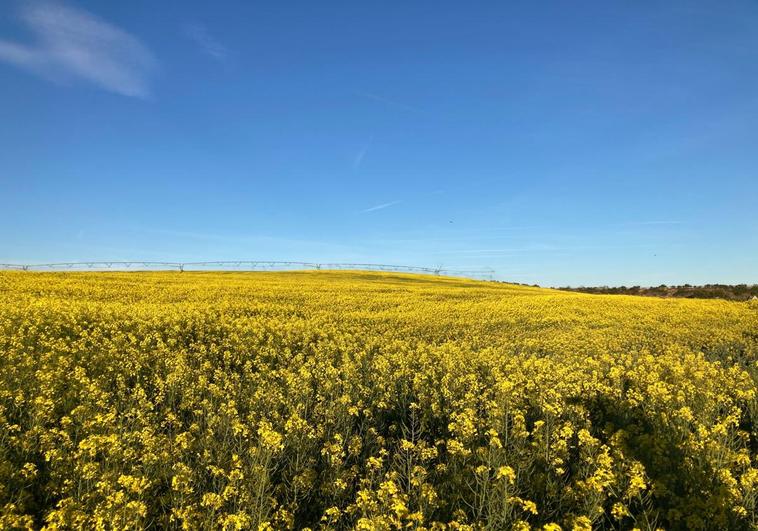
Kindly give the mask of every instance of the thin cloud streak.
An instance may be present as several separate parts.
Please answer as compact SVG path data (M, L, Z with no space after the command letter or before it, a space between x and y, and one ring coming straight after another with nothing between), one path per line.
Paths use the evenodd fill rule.
M336 243L323 241L292 238L287 238L258 234L244 235L207 233L190 231L151 228L138 228L136 231L178 238L201 240L212 242L232 244L247 244L274 243L280 243L290 245L314 245L318 246L335 245L342 245Z
M640 221L624 223L622 225L640 226L657 225L680 225L684 223L681 221L663 221L654 220L650 221Z
M364 146L363 145L354 158L353 163L353 170L358 170L360 167L373 141L373 136L371 136Z
M504 248L462 249L436 252L433 254L446 255L468 255L491 256L531 253L537 252L550 254L557 253L561 254L574 252L591 250L638 249L657 249L656 245L647 244L631 245L565 245L555 246L547 244L536 244L522 247Z
M179 240L178 247L184 245L181 241L196 241L204 243L201 248L205 254L205 260L240 259L240 253L244 253L245 259L311 261L369 261L370 251L361 246L344 242L258 234L224 234L146 227L132 227L130 231L136 233L160 235L168 238L162 245L173 245L175 240ZM213 255L206 254L212 251Z
M85 11L49 1L33 1L24 4L19 14L19 18L35 37L36 42L30 45L0 40L0 60L14 65L49 80L64 83L71 79L83 80L111 92L130 97L147 98L150 94L148 79L151 72L156 69L157 63L150 51L135 37Z
M358 94L364 97L384 104L393 107L404 110L409 111L416 113L420 113L423 111L416 107L395 101L395 100L378 95L373 93L365 92L359 92Z
M402 200L397 200L395 201L394 201L377 205L360 211L360 213L367 213L380 210L402 203Z
M488 254L509 254L516 253L539 252L560 252L567 250L566 248L550 247L526 247L522 248L506 248L482 249L460 250L441 251L434 254Z
M202 51L207 55L218 61L223 62L227 60L230 54L229 49L217 40L210 34L205 26L198 24L189 24L185 26L185 33L189 39L199 46Z

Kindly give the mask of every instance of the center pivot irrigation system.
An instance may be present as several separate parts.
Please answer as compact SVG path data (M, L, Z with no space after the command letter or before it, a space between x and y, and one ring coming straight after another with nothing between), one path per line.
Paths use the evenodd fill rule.
M0 269L28 271L84 271L88 270L99 271L158 271L162 270L189 271L235 270L244 271L328 270L361 270L414 273L465 277L492 280L495 274L494 270L489 268L473 270L423 267L364 263L325 263L278 261L226 261L192 262L128 261L88 261L86 262L69 262L26 264L18 264L0 263Z

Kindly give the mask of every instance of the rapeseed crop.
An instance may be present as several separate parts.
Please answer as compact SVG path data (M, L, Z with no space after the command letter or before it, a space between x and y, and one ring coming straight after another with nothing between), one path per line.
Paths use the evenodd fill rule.
M754 529L758 528L758 403L757 398L758 304L748 303L599 296L457 279L359 272L218 273L6 273L0 273L0 527L63 529L471 529Z

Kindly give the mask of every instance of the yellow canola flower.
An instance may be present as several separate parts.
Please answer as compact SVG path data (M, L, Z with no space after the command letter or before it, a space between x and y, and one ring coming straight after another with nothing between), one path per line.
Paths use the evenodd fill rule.
M515 472L512 467L508 466L502 466L497 469L496 478L499 479L503 478L507 480L507 481L511 483L515 482L516 477Z
M214 272L66 273L0 272L0 529L121 529L162 528L207 529L583 529L607 525L682 528L749 529L758 521L758 406L758 305L751 303L590 295L503 283L389 273L314 271L272 273Z

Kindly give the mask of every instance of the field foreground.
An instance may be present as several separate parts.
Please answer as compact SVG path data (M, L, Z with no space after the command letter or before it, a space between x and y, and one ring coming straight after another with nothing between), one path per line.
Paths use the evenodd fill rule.
M754 302L675 300L581 294L448 278L361 272L216 273L4 273L0 273L0 527L96 528L359 529L591 529L749 529L758 526L758 364L758 305Z

